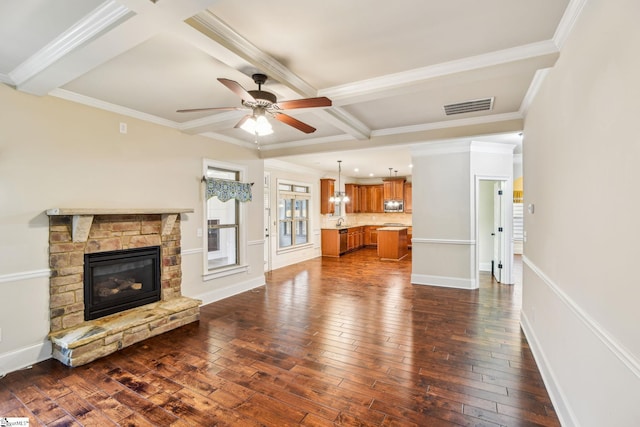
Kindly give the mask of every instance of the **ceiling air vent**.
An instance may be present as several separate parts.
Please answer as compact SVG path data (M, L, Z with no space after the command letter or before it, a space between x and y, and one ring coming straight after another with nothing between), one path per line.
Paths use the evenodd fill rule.
M468 101L452 104L445 105L444 108L446 115L450 115L481 111L491 110L493 107L494 97L490 97L492 98L487 98Z

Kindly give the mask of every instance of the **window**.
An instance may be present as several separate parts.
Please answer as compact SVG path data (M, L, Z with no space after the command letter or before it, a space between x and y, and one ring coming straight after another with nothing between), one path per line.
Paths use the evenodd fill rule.
M311 195L310 192L310 185L279 181L278 184L278 249L291 249L309 245L309 208Z
M205 277L214 278L246 270L246 266L242 266L243 231L241 227L243 214L242 203L235 198L223 201L216 195L205 198L205 208L206 216L204 222L205 232ZM211 179L227 181L241 181L242 174L244 169L234 165L205 160L204 165L204 172L207 179Z

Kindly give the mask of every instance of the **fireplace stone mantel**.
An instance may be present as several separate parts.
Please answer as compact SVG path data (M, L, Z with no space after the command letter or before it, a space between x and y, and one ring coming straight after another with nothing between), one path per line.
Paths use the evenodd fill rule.
M188 208L126 208L122 209L106 208L53 208L46 211L47 216L72 216L72 242L86 242L93 222L94 215L131 215L160 214L162 217L162 235L170 235L178 215L182 213L193 213L195 210Z

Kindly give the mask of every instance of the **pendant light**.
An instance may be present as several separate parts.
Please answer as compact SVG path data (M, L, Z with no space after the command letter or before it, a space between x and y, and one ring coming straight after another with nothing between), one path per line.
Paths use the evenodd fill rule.
M345 192L340 191L341 187L341 160L338 160L338 184L337 191L335 191L333 196L330 197L329 201L332 203L336 204L345 203L349 202L349 198L346 194Z

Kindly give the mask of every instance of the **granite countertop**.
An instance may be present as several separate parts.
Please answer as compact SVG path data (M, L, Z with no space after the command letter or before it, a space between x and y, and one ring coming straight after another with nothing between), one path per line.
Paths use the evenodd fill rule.
M379 231L398 231L407 229L410 226L385 226L387 227L383 227L376 229Z
M353 228L359 227L363 227L365 225L342 225L344 226L334 227L322 227L322 229L329 230L337 230Z
M323 227L320 229L329 230L337 230L368 226L381 227L376 230L389 230L402 229L407 228L413 226L411 225L386 226L382 224L360 224L356 225L345 225L337 227Z

